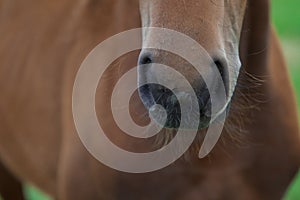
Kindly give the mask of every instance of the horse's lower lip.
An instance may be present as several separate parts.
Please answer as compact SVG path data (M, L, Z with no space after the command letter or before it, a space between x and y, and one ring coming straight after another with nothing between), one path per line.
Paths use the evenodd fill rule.
M200 122L197 127L193 126L190 126L190 124L179 124L181 123L180 121L178 126L178 123L168 122L164 125L163 124L163 128L172 129L178 130L180 127L180 129L189 130L200 130L208 127L210 123L210 118L205 117L201 119Z
M177 131L180 127L180 129L189 130L199 130L208 127L211 118L205 115L201 115L200 118L193 118L193 116L192 116L187 119L181 118L181 114L180 112L176 113L172 113L168 115L165 119L166 120L162 120L163 116L162 118L161 112L151 108L149 111L151 119L162 128L172 129L176 129Z

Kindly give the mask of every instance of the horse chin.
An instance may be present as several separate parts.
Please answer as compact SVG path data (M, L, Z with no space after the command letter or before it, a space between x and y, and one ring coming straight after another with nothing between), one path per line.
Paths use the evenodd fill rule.
M155 115L149 111L151 120L157 125L161 128L166 130L179 132L179 130L184 131L201 131L206 129L211 125L217 124L220 123L219 118L221 116L225 114L227 116L228 113L230 109L231 102L229 101L219 112L213 116L202 116L201 115L200 120L194 120L190 118L190 119L175 121L168 121L161 119L164 118L161 114L162 113L156 113L156 115Z
M151 119L152 123L153 122L162 129L179 131L198 131L207 128L211 123L211 117L205 116L201 116L200 119L191 116L191 117L184 119L186 118L181 118L179 114L179 116L168 116L163 112L159 111L155 111L152 109L149 110L149 115Z
M211 124L210 120L206 120L208 119L204 120L206 121L202 120L197 127L193 126L192 126L189 124L181 124L180 127L171 125L167 125L166 124L164 125L160 124L158 125L165 129L169 130L173 130L180 131L178 130L187 131L198 131L202 130L206 128Z

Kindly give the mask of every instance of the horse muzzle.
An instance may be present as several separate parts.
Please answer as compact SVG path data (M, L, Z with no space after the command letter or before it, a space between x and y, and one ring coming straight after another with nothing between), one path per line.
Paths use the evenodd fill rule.
M142 101L145 106L149 111L150 115L157 123L166 128L177 129L180 127L187 129L202 129L207 127L210 123L212 118L212 114L211 110L212 106L211 100L211 96L206 83L204 81L200 75L191 77L186 70L182 73L189 83L193 91L190 90L182 84L178 77L173 76L168 71L163 69L163 67L153 67L158 63L164 63L163 60L158 59L153 55L159 55L156 53L152 53L148 51L142 51L139 58L138 76L139 82L145 82L145 80L151 80L155 79L156 83L150 83L139 86L139 94ZM225 87L226 91L228 87L227 69L223 67L222 63L218 61L214 61L210 66L215 67L222 77L222 83ZM169 87L159 84L161 82L168 82ZM155 105L160 105L165 111L164 113ZM217 88L219 84L217 84L211 88ZM194 94L197 98L192 98ZM213 80L211 84L215 84ZM161 116L165 113L165 117Z

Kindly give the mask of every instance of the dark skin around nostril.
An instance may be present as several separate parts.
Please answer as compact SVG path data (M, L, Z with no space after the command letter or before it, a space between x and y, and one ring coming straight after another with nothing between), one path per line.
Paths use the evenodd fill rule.
M218 70L219 71L222 78L223 78L224 73L224 69L222 63L220 61L216 60L215 62L214 60L215 65L217 66Z
M145 55L140 58L140 62L139 63L143 65L144 64L148 64L152 63L152 60L150 56L149 55Z

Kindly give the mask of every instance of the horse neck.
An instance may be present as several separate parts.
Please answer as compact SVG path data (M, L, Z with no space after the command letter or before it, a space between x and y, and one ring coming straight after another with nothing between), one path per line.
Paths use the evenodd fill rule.
M244 69L249 73L255 76L262 76L266 75L267 71L267 66L268 46L270 30L270 4L269 0L250 0L247 7L243 26L242 30L240 46L240 54Z

